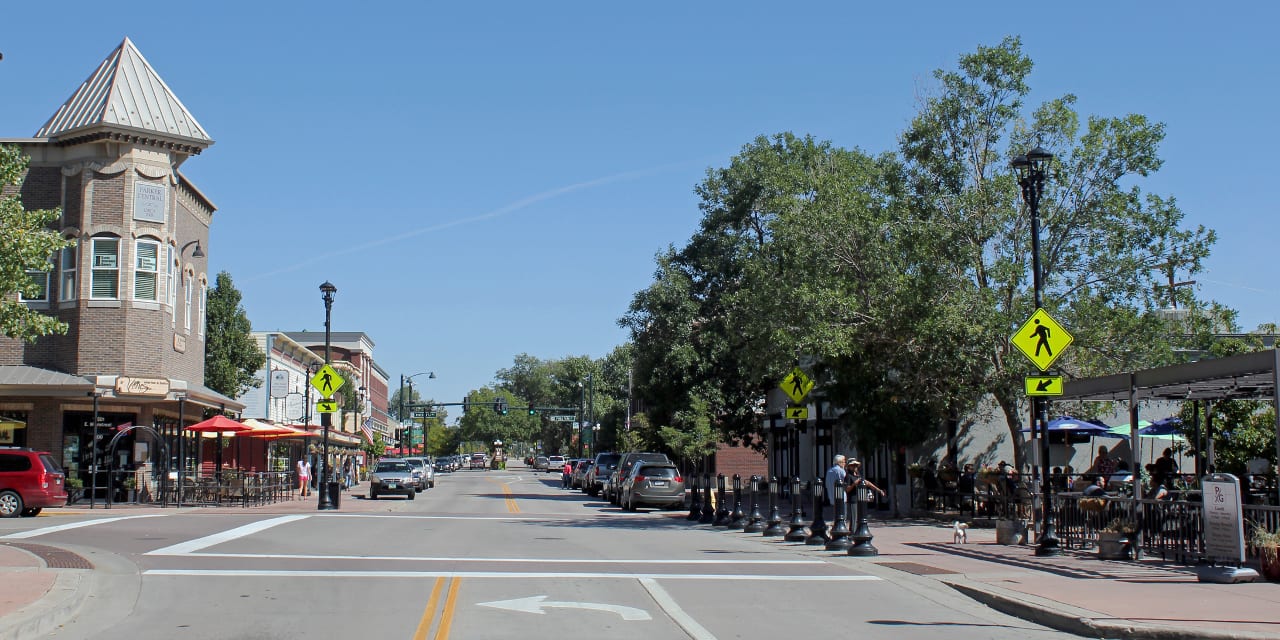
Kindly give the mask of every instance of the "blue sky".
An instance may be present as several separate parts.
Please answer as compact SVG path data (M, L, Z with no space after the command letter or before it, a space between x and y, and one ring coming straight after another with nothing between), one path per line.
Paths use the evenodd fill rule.
M1144 3L891 3L307 2L116 4L61 2L55 16L44 3L11 2L0 21L0 137L31 136L125 36L129 36L217 143L181 168L218 206L208 249L212 272L230 271L256 330L323 330L320 282L335 283L334 330L366 332L376 343L376 357L397 386L400 374L436 371L423 393L440 401L457 401L523 352L547 359L576 355L603 356L627 337L616 323L635 292L652 281L655 253L686 241L700 220L693 186L757 135L791 131L874 152L893 150L935 68L954 68L958 56L1017 34L1034 62L1032 103L1073 92L1083 115L1144 114L1167 125L1163 170L1142 184L1143 190L1176 197L1190 225L1205 224L1221 235L1197 293L1238 309L1244 329L1280 319L1275 149L1280 149L1274 115L1280 69L1280 3Z

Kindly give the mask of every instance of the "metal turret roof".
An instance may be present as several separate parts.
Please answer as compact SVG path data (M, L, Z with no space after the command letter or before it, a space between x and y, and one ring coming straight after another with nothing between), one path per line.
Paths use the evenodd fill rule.
M148 133L163 139L178 139L203 149L214 142L142 55L127 36L36 134L37 138L73 137L83 131L121 129Z

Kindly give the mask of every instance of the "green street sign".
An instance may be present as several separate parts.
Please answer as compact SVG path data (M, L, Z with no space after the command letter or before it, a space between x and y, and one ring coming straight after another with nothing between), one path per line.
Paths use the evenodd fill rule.
M437 412L431 411L413 411L411 417L417 419L429 419L437 417Z

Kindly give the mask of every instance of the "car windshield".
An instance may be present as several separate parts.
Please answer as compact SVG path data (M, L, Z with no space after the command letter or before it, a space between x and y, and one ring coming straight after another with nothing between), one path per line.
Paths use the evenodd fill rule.
M407 463L399 461L395 462L380 462L376 467L375 472L402 472L409 471L409 467Z
M51 473L60 474L64 472L55 459L50 454L41 454L39 457L47 473Z

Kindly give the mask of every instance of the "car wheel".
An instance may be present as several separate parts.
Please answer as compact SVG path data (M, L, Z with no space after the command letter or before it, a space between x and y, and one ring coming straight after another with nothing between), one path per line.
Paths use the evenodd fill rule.
M22 517L33 517L37 516L42 512L42 508L27 508L22 511Z
M371 490L369 494L369 499L372 500L377 500L378 496L377 492Z
M429 483L429 488L434 488L435 486L435 482L433 481Z
M408 499L413 501L416 497L416 492L411 493L407 494Z
M0 517L19 517L24 509L22 499L15 491L4 491L0 493Z

